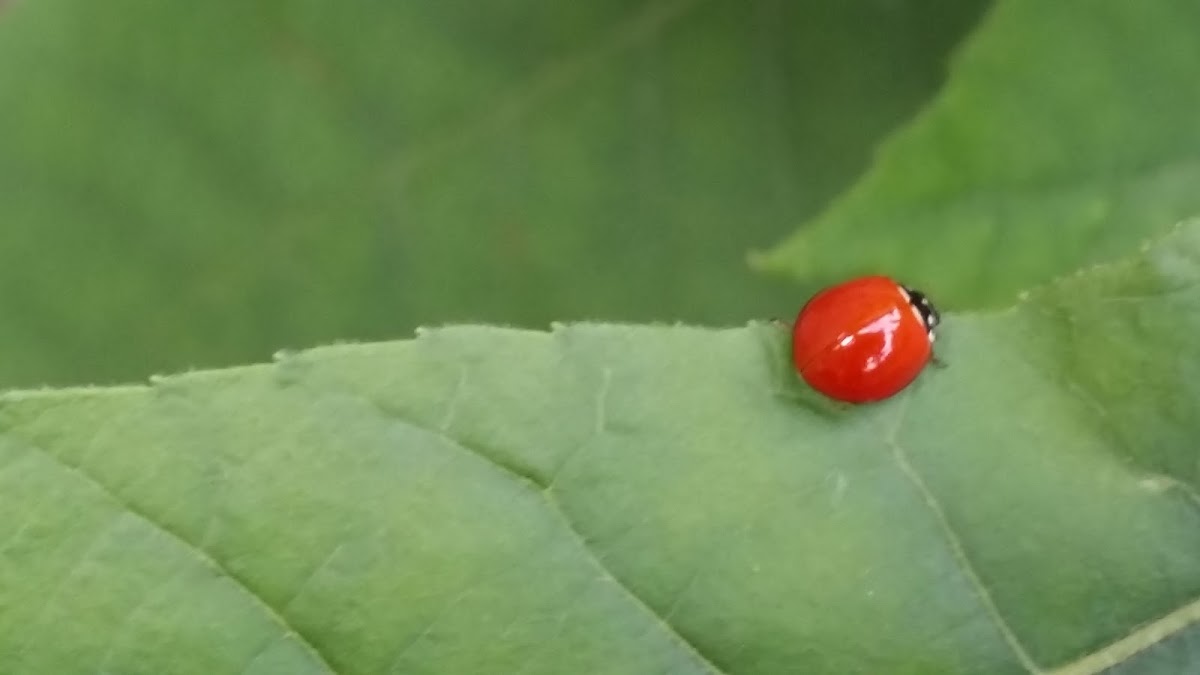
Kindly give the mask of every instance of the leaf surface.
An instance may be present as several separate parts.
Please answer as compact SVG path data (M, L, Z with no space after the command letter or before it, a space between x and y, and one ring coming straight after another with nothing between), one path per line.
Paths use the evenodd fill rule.
M1200 351L1200 224L1187 224L1131 260L1060 280L1007 311L949 315L938 348L948 367L930 369L906 393L876 406L830 405L799 385L787 361L787 336L770 324L720 330L673 326L568 325L548 333L476 327L425 330L413 341L330 347L282 355L275 364L172 376L143 387L8 393L0 403L0 671L27 673L619 673L1097 673L1114 664L1124 673L1153 673L1200 661L1200 502L1195 448Z

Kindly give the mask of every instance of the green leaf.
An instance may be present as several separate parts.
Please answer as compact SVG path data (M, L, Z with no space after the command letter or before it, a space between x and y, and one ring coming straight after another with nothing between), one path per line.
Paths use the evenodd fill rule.
M1200 213L1200 117L1200 87L1196 87L1200 50L1193 28L1200 23L1200 4L1190 0L1133 3L1122 0L1001 0L956 59L948 84L924 113L883 146L871 171L827 211L756 262L761 267L816 282L867 270L891 273L926 291L946 305L958 308L1008 304L1017 291L1088 264L1116 258L1164 225Z
M553 319L675 320L733 325L793 311L796 297L789 287L766 288L745 270L744 251L778 238L797 218L810 214L860 172L875 141L935 91L945 53L980 13L985 0L778 2L508 0L482 4L438 0L309 2L222 0L148 5L140 0L39 0L6 5L0 18L0 289L0 385L126 381L157 372L261 360L278 347L408 335L415 325L465 320L542 327Z
M1199 437L1200 223L1193 222L1131 260L1056 282L1008 311L948 315L938 348L948 367L931 369L907 392L881 405L833 406L799 386L786 357L786 334L769 323L728 330L657 326L572 325L546 333L471 326L424 331L414 341L331 347L280 356L276 364L167 377L144 387L8 393L0 403L0 671L29 675L75 673L616 673L1065 673L1192 671L1200 660L1200 508L1195 441Z

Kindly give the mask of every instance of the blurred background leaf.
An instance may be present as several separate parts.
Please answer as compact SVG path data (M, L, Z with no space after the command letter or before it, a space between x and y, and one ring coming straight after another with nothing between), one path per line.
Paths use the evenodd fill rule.
M141 1L30 0L9 5L0 19L0 283L0 385L126 381L160 371L261 360L280 347L403 336L416 325L468 320L540 326L553 319L681 320L718 324L793 312L801 297L790 287L765 285L745 271L744 251L768 243L818 209L865 166L874 141L910 115L937 88L947 53L984 11L984 1L813 0L606 2L286 2L153 3Z
M1175 222L1200 212L1200 92L1196 71L1200 60L1200 3L1190 0L1132 3L1121 0L1008 0L999 3L956 61L949 83L920 118L885 144L871 172L834 206L757 262L760 268L784 272L812 284L863 271L887 271L930 293L945 308L1009 304L1022 289L1091 263L1118 258L1137 244Z

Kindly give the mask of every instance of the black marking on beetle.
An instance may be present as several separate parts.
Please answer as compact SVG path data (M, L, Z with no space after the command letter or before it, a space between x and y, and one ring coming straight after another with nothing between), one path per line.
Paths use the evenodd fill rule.
M941 319L939 313L925 294L919 291L906 286L901 286L907 295L910 303L918 312L926 328L931 341L934 339L934 330L940 323Z

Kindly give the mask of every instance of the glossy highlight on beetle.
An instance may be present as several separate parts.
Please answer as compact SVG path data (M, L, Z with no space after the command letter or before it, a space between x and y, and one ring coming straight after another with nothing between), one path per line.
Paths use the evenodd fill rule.
M934 330L940 320L939 314L923 293L909 288L885 276L865 276L820 291L800 310L793 328L793 361L802 378L816 390L833 399L853 403L865 403L889 398L905 388L917 377L933 355Z

